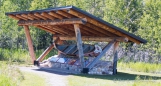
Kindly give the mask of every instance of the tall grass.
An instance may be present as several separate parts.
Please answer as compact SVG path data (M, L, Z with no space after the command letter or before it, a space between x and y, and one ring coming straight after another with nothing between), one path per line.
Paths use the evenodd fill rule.
M12 65L13 66L6 64L8 63L4 62L0 61L0 86L18 86L20 83L24 78L22 74L19 70L19 69Z
M118 68L121 69L126 70L130 70L140 72L154 73L161 73L161 64L151 63L137 62L129 62L127 63L121 62L118 63Z
M20 49L4 49L0 48L0 60L14 62L22 63L20 62L27 63L31 63L31 59L29 53L29 51L28 50ZM53 49L45 58L46 59L49 57L54 55L57 54L57 51ZM43 50L39 50L35 51L35 52L37 59L42 53L43 52L45 51Z

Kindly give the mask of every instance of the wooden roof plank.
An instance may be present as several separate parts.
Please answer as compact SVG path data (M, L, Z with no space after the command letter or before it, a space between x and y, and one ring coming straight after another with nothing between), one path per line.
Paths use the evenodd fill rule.
M89 28L91 28L91 32L93 29L99 32L108 36L112 36L116 37L117 35L111 33L103 29L92 24L87 22L85 25L86 26Z
M8 16L14 19L19 20L21 19L11 14L8 15Z
M95 36L99 36L97 35L101 36L105 36L107 35L103 34L96 32L98 31L92 30L89 28L85 26L81 25L80 26L81 30L82 28L87 31L91 33L92 32Z
M70 18L71 18L75 17L63 11L59 10L55 12L65 17Z
M21 16L25 17L27 19L33 20L35 19L25 14L21 14Z
M63 16L59 15L56 13L52 11L48 13L50 15L55 17L59 19L63 19Z
M54 20L56 18L52 16L45 12L42 12L41 15L44 16L49 19Z
M28 20L29 19L25 18L22 16L18 14L15 16L17 17L24 20Z
M60 27L54 26L47 26L50 28L64 35L67 35L68 33L59 28Z
M87 31L82 28L80 28L81 32L81 35L86 35L87 37L90 33L91 35L91 33ZM74 27L73 25L66 25L66 27L74 31ZM74 33L75 33L76 32L74 32Z
M42 16L38 13L34 13L34 15L42 19L47 20L47 18L43 16Z
M28 16L37 20L39 20L41 19L33 14L30 13L26 15L28 15Z
M43 26L42 24L42 27L47 28L52 31L57 32L57 33L63 35L67 35L61 31L56 29L51 26Z
M53 34L56 34L56 32L50 30L44 27L37 25L39 26L35 25L34 26L43 30L49 32Z

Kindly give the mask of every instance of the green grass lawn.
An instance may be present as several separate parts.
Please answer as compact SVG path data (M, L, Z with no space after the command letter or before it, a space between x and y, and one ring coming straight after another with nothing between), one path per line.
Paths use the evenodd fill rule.
M44 77L41 76L34 73L26 72L22 72L23 76L24 74L24 79L20 84L19 86L47 86L45 81Z
M68 86L145 86L143 85L150 86L161 86L161 74L144 73L136 72L127 71L129 72L121 71L119 71L117 75L89 75L85 74L77 75L72 75L68 77Z

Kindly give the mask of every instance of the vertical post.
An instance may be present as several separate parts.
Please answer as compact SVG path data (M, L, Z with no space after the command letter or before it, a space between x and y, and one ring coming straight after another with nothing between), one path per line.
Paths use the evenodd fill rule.
M29 27L27 26L23 26L24 28L26 37L29 50L29 51L30 54L33 64L36 59L33 46L32 40L30 34Z
M77 46L79 52L79 56L82 69L85 67L84 59L83 52L82 44L81 33L79 28L79 24L74 24L75 34L76 34Z
M118 50L119 42L115 42L114 47L114 52L113 50L114 55L113 62L113 73L114 75L117 74L117 66L118 54Z

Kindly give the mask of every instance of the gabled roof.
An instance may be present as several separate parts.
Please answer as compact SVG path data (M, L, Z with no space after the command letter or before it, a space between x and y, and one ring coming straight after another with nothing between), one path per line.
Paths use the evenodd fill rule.
M83 36L100 37L127 37L129 41L130 42L134 42L138 44L141 43L146 43L147 41L137 36L122 29L107 22L101 19L94 16L89 13L78 8L73 6L64 6L66 7L61 7L51 8L39 10L28 11L16 12L12 12L6 13L6 15L14 19L19 20L18 25L30 25L34 26L51 33L54 34L68 36L75 36L75 33L73 24L71 24L71 22L79 20L82 21L82 24L80 24L81 35ZM51 22L67 21L71 21L70 23L58 24L51 24Z

